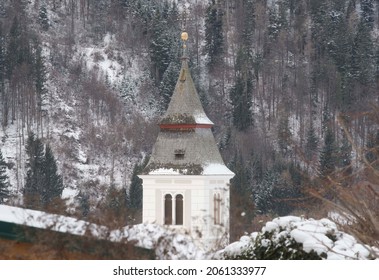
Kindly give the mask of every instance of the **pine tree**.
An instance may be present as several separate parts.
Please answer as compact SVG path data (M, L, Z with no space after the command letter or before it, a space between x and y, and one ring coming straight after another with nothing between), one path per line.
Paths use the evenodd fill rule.
M272 170L268 170L264 175L263 179L254 189L254 199L255 205L260 214L264 214L269 212L272 211L273 207L273 194L274 188L279 182L279 178L277 174Z
M324 145L320 154L319 165L319 172L320 176L324 178L331 174L335 169L336 165L336 153L335 140L334 135L332 130L329 126L328 128L325 135L324 141Z
M224 52L224 47L223 24L223 13L219 5L216 0L210 0L207 7L206 11L205 24L205 51L208 56L208 65L211 70L222 61L222 55Z
M285 115L282 115L279 121L277 133L278 141L279 148L281 153L284 155L286 155L290 146L292 134L289 125L289 119L287 114L283 114Z
M136 210L140 210L142 207L142 181L138 176L140 169L140 165L136 164L133 170L132 176L131 178L131 182L128 195L128 208L131 209Z
M143 170L147 164L149 159L147 156L142 163L136 163L134 167L131 179L131 183L129 189L127 198L127 202L128 208L132 210L133 211L138 211L142 209L142 180L138 176Z
M180 66L177 59L177 61L171 61L169 65L165 72L164 72L161 84L159 90L163 100L162 108L164 112L166 110L171 99L171 97L174 91L178 76L179 70L180 70Z
M361 12L362 21L371 29L373 29L375 18L374 4L374 0L360 0L361 4L361 8L362 14Z
M77 197L79 204L79 209L83 217L87 217L90 211L90 206L89 195L82 191L81 190L77 196Z
M62 194L64 187L62 177L58 174L58 170L54 156L51 149L49 145L46 145L45 152L43 168L44 180L43 180L42 201L43 205L47 206L55 200L60 198Z
M352 68L352 75L360 84L365 85L372 83L374 79L374 49L373 42L371 36L369 27L362 21L358 24L358 28L354 40L352 51L352 56L351 60Z
M377 162L379 155L379 130L375 131L377 132L370 133L368 136L368 139L366 145L366 150L367 150L365 155L366 159L369 163L370 164L377 166Z
M157 84L160 84L163 78L164 74L168 68L171 62L175 64L179 57L179 29L178 22L173 19L177 12L174 8L170 10L168 14L163 14L158 8L156 11L153 20L151 39L151 43L149 47L150 57L154 67L153 75Z
M42 143L40 139L35 137L34 133L30 133L27 140L26 149L27 154L29 159L26 165L28 170L27 169L27 173L26 182L23 190L24 198L24 205L29 208L35 209L39 209L43 207L42 199L41 195L43 194L44 178L43 165L44 167L44 148Z
M231 226L231 237L235 238L244 232L249 228L249 224L252 218L254 206L253 204L251 187L250 182L250 174L248 169L243 160L242 155L236 153L232 161L229 165L229 168L236 174L230 182L230 214L232 223Z
M249 62L251 58L247 52L241 48L237 55L236 68L236 75L235 82L234 86L230 89L230 97L233 108L232 110L233 124L238 130L243 131L250 127L253 123L252 105L253 83L253 78L252 69L250 69L251 65Z
M2 23L0 21L0 99L2 107L2 115L1 113L2 124L4 127L7 126L8 122L8 99L7 95L5 91L6 67L5 68L6 59L6 46L5 37L3 33Z
M10 195L9 188L9 179L6 173L6 170L7 166L2 153L0 149L0 204L4 203L9 196Z
M42 109L42 102L44 98L45 98L47 93L46 82L47 81L46 74L46 69L44 59L42 55L42 48L38 40L35 43L35 50L36 48L35 54L34 67L35 85L37 96L37 105L40 112Z
M27 173L26 182L23 190L24 198L24 203L26 207L36 209L42 209L52 205L53 202L60 198L64 188L61 176L57 174L57 167L56 162L49 145L46 146L46 151L44 151L44 146L41 140L32 133L28 135L26 150L29 159L27 163Z
M105 206L108 211L110 211L111 215L115 217L122 218L126 215L127 211L127 199L126 190L123 188L119 189L113 184L111 184L111 185L107 191L107 193L105 201ZM142 196L141 199L142 201Z
M48 19L46 6L42 5L39 10L39 20L38 18L39 23L44 31L47 31L49 28L49 21Z
M313 123L313 122L311 119L310 125L308 129L307 134L305 148L305 155L307 159L307 160L311 160L317 151L318 145L318 138L317 138Z

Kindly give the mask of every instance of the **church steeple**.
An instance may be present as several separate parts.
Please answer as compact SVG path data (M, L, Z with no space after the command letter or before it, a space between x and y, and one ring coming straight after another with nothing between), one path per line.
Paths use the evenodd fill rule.
M150 158L149 162L140 177L143 181L143 222L171 226L180 229L186 229L203 245L209 248L224 241L228 243L229 221L229 181L235 174L227 168L224 163L211 130L213 124L206 115L203 108L192 79L188 65L188 58L186 52L185 43L188 37L187 33L182 33L183 51L182 64L176 86L167 110L159 124L160 130Z
M182 64L177 82L167 110L160 122L160 131L152 153L150 161L144 171L145 174L171 174L176 171L178 174L187 175L233 174L225 165L222 159L212 133L211 129L213 125L205 113L193 81L189 70L185 44L188 37L187 33L182 33L183 45L183 51Z

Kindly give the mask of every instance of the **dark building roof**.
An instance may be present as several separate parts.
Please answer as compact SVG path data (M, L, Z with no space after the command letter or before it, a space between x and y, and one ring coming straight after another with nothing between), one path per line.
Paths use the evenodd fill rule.
M182 65L176 86L166 113L164 115L160 123L160 130L150 160L142 174L159 174L163 175L170 174L197 175L235 175L225 165L219 151L211 130L213 124L206 115L193 82L188 65L187 57L182 58Z

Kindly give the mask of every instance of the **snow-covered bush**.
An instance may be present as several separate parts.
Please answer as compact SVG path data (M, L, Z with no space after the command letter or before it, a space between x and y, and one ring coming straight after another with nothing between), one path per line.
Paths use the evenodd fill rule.
M285 259L289 260L300 259L374 259L378 254L378 248L369 247L358 243L354 237L338 230L336 224L328 219L315 220L313 219L305 219L293 216L288 216L275 219L266 223L260 232L255 232L247 236L243 236L240 240L229 245L224 249L218 252L215 257L219 259Z

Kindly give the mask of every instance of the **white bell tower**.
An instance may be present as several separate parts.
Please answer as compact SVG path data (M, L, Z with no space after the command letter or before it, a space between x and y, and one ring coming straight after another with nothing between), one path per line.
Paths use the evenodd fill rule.
M143 223L154 223L188 231L191 235L208 248L215 247L229 242L229 181L235 174L225 166L211 130L213 123L209 120L204 111L188 68L188 58L185 51L186 47L185 43L188 38L188 33L182 32L183 50L182 64L178 80L167 111L159 123L160 131L153 149L150 160L140 177L143 181Z

